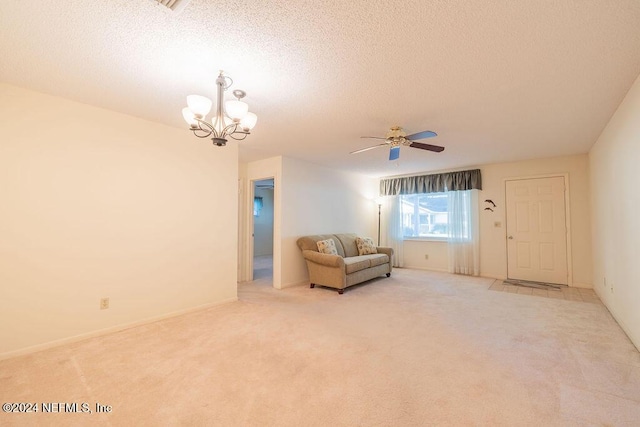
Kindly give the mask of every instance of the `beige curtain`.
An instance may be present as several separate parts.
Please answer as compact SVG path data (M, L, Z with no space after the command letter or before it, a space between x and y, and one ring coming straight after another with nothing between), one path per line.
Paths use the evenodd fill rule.
M394 250L392 265L394 267L403 267L404 263L404 251L402 219L401 204L400 195L385 197L385 217L387 218L384 237L385 237L385 246L390 247Z
M453 191L448 193L448 232L449 272L459 274L478 276L480 272L479 253L479 232L478 209L478 190L467 190L465 191Z

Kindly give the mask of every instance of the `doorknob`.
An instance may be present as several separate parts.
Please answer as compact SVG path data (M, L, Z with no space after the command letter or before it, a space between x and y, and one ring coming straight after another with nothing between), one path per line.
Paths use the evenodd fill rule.
M512 240L513 238L513 236L508 236L508 239Z

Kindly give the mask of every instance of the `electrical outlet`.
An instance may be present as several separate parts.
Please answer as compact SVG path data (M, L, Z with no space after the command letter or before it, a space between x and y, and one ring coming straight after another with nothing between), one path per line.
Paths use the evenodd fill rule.
M604 277L603 280L603 285L606 289L607 286L606 277Z
M610 284L610 291L613 295L614 291L614 285L612 284Z
M109 298L103 298L101 299L100 300L100 309L103 310L108 309L109 307Z
M424 255L425 260L428 260L429 259L429 255L427 254Z

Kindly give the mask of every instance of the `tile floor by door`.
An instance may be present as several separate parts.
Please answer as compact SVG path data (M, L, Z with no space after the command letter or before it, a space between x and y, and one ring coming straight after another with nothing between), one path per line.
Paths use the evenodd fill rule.
M506 284L501 280L495 280L488 290L526 295L530 295L549 298L560 299L598 304L602 304L596 293L592 289L588 289L572 287L567 287L563 286L558 289L541 289L516 285Z

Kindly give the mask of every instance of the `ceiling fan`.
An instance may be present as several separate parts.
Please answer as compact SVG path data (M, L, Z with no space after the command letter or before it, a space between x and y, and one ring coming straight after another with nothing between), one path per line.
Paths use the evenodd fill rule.
M401 146L407 146L435 152L440 152L444 150L445 147L417 142L414 141L438 136L435 132L429 131L424 131L408 135L407 136L402 127L394 126L390 130L385 137L378 137L364 136L360 138L364 138L381 139L386 141L380 144L351 152L350 154L354 154L382 147L389 147L390 151L389 160L395 160L399 158Z

